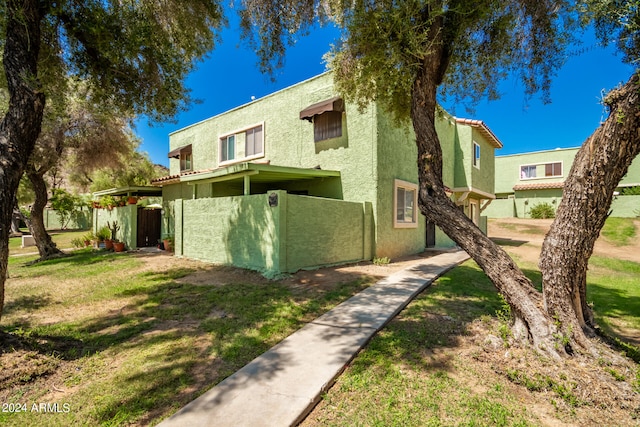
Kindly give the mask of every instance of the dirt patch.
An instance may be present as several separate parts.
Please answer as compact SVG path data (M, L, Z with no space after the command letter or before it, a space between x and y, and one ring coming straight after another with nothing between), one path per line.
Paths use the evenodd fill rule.
M490 220L488 226L488 235L498 243L507 247L508 251L514 253L525 261L537 264L543 241L553 221L552 219L533 219L506 218L497 220ZM617 246L608 242L601 236L596 242L594 249L594 255L631 261L640 263L640 238L637 237L624 246ZM635 220L634 222L637 232L636 236L640 236L640 221Z

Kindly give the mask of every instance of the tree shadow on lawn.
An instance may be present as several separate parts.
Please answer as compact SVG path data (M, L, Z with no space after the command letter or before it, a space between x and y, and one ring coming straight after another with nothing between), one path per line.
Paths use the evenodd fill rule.
M189 284L188 276L194 269L178 268L163 272L139 273L133 287L114 286L115 293L109 299L110 305L121 298L123 305L87 321L65 322L48 325L33 325L23 322L8 326L15 333L2 335L2 348L10 351L21 346L44 355L54 354L61 360L72 361L108 351L108 357L124 358L122 362L130 366L117 372L109 388L114 390L114 396L102 399L106 402L90 410L98 422L116 419L148 422L186 404L207 388L219 382L277 343L292 331L302 326L306 315L322 308L317 300L296 297L292 286L276 282L261 284L218 284L211 286ZM71 258L51 261L85 265L85 261L97 262L103 254L85 254L81 260ZM286 363L285 359L264 369L273 376ZM338 292L321 295L325 302L341 297ZM11 309L25 308L17 300ZM24 300L33 307L40 302ZM349 287L366 285L343 285L347 292Z

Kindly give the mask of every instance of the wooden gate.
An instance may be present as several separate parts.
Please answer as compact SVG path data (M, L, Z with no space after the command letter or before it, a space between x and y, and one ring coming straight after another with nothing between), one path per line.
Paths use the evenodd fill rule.
M152 247L157 245L158 241L161 237L161 209L150 209L138 208L137 215L137 247Z

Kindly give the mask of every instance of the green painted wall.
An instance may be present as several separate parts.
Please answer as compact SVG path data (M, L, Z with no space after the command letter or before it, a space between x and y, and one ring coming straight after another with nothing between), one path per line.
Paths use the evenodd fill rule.
M619 196L614 197L611 208L613 212L611 216L618 217L640 217L640 196Z
M324 265L362 260L371 256L371 210L367 204L304 196L290 195L283 191L277 191L278 206L269 206L269 194L184 200L174 200L176 223L182 223L184 227L175 229L175 254L225 265L232 265L259 271L268 276Z
M181 204L181 209L176 209L176 221L182 221L183 227L181 233L176 233L176 254L220 264L237 266L265 272L279 271L279 223L280 209L269 207L267 194L253 196L208 198L176 201L176 204Z
M495 190L496 194L505 193L513 193L513 186L523 184L533 184L553 182L562 182L568 174L577 151L577 147L570 149L564 149L544 151L522 154L502 156L497 156L495 160L496 164L496 169L501 172L495 179ZM563 162L563 177L552 178L521 179L520 174L520 166L544 163L549 163L552 162Z
M370 201L375 199L375 154L373 142L376 138L375 109L371 108L361 113L356 106L348 104L343 119L343 136L315 144L313 133L313 124L299 118L299 112L310 105L337 96L333 89L332 74L326 73L183 129L170 134L170 150L192 143L194 171L219 167L219 137L263 123L264 141L264 156L256 161L269 162L273 165L304 168L319 167L326 170L338 170L342 172L342 179L331 182L316 181L298 185L295 190L308 189L309 194L355 201ZM170 174L179 174L179 161L173 158L170 162ZM285 183L277 188L272 186L264 191L287 189ZM229 195L214 193L216 197Z
M86 207L79 211L74 212L66 226L67 229L73 229L86 230L91 228L93 214L91 208ZM43 212L43 220L46 230L57 230L62 228L59 218L55 210L49 209L45 209Z
M396 179L418 185L417 156L417 149L413 131L406 128L400 128L380 106L377 115L378 120L377 159L377 193L373 207L376 220L375 235L376 248L375 257L388 257L392 259L403 255L417 253L425 249L425 220L422 214L418 214L418 228L394 228L394 184Z
M286 260L286 271L292 272L304 268L363 260L371 257L371 214L367 212L365 204L302 196L286 195L286 202L285 248Z
M112 210L102 209L93 209L93 229L94 233L99 229L106 225L108 222L112 223L116 221L120 227L117 236L118 239L124 242L127 249L133 249L137 247L137 205L125 205L127 206L113 208Z

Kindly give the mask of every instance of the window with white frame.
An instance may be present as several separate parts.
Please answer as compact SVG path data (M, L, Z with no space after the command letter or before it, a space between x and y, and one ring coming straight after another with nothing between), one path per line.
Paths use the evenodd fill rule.
M537 177L537 166L535 165L524 165L526 166L521 166L520 174L520 178L523 179L532 179Z
M477 168L480 168L480 146L477 142L473 142L473 166Z
M263 145L263 129L262 125L249 129L245 133L245 157L250 157L262 155L264 154Z
M231 161L235 159L235 135L228 135L220 139L220 162L226 162Z
M543 163L524 165L520 166L520 179L523 180L541 178L555 178L563 176L563 162L549 162L547 163Z
M219 138L219 163L223 164L230 163L235 163L253 159L259 158L264 156L264 126L262 124L250 127L229 133Z
M418 225L418 209L417 205L418 185L408 182L396 179L394 182L394 228L416 228Z

